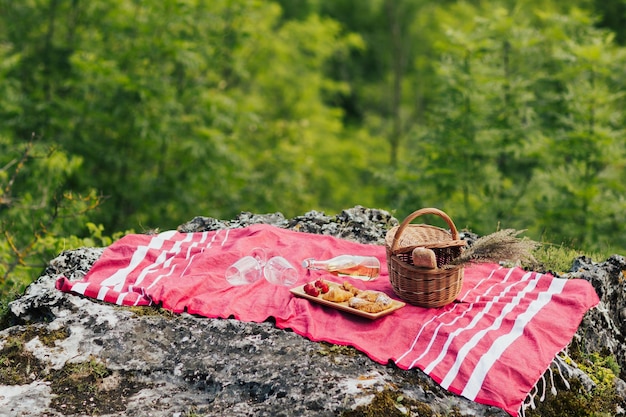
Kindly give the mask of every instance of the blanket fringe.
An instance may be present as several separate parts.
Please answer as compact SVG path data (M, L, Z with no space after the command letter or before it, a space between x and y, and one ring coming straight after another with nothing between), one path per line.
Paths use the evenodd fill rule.
M563 383L568 390L570 389L570 385L562 370L568 362L575 367L577 367L577 365L569 355L566 347L556 355L551 364L538 381L529 393L522 405L518 413L518 417L526 417L526 410L530 409L534 411L537 407L536 399L539 402L543 402L546 397L547 388L549 382L550 392L555 397L558 393L554 379L554 373L553 368L556 369ZM549 375L548 382L545 375Z

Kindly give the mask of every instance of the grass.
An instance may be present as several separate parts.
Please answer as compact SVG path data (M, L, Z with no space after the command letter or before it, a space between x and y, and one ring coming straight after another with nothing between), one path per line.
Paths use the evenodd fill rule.
M58 411L71 414L79 414L96 415L113 412L121 412L126 410L128 398L146 386L137 382L135 377L129 374L117 374L106 367L104 363L93 357L86 361L74 363L67 363L59 370L53 370L47 378L50 382L52 391L55 395L50 406Z
M389 387L381 391L373 391L374 397L370 404L358 406L353 410L343 411L339 417L377 417L381 416L394 417L417 416L458 417L463 416L458 409L453 407L451 411L443 414L435 413L428 403L415 400L405 397L401 391Z
M33 325L27 325L24 330L18 333L11 335L6 338L4 346L0 350L0 384L15 385L26 384L32 382L33 377L37 378L46 376L46 370L44 365L31 353L24 349L24 344L36 337L38 337L42 344L51 347L55 346L55 341L66 339L69 335L69 331L64 328L59 329L55 331L49 331L45 327Z
M575 342L570 347L570 353L573 357L567 358L566 362L575 361L577 367L584 371L595 383L595 387L590 392L585 389L579 379L575 378L569 379L570 388L565 387L559 378L555 378L558 395L554 395L548 390L545 401L537 403L536 410L527 410L525 414L528 417L606 417L615 416L623 405L619 396L616 391L615 378L621 371L614 356L610 354L603 355L597 352L589 353L581 352Z
M575 259L581 256L586 256L596 262L603 262L615 253L611 252L603 252L587 253L564 245L543 244L533 253L539 264L539 268L544 271L549 271L558 274L563 274L569 272Z

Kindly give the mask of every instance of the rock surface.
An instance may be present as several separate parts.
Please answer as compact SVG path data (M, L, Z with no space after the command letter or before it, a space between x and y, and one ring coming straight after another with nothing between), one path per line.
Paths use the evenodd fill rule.
M60 274L72 279L81 279L102 253L103 248L82 248L64 252L50 262L43 274L28 288L23 296L10 304L9 316L4 320L11 325L0 332L0 416L269 416L358 416L373 415L400 416L508 416L502 410L475 403L445 391L419 370L403 371L391 364L380 365L354 349L313 342L291 332L277 329L272 322L244 323L231 319L207 319L186 314L176 315L154 308L129 308L106 304L57 291L53 285ZM626 262L623 257L615 256L598 265L583 257L577 260L568 276L589 279L603 299L601 305L587 314L574 340L587 351L614 355L622 369L626 369L624 346L626 307L624 273ZM333 217L314 211L288 220L282 214L258 215L243 213L236 219L227 222L200 216L179 227L180 231L190 232L247 226L254 223L267 223L304 232L328 234L364 243L383 244L386 230L399 223L390 213L356 206ZM570 386L575 379L592 391L598 382L566 358L556 360L549 376L559 373ZM623 381L616 377L614 387L617 394L615 414L624 414L620 407L626 395ZM545 382L547 392L560 384ZM557 398L565 391L559 385ZM533 412L529 405L527 415Z

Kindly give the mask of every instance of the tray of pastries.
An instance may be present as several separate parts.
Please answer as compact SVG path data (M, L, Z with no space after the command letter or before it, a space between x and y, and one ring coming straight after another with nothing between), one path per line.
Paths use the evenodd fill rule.
M405 306L405 303L392 298L383 292L371 290L362 290L357 288L347 281L342 284L335 283L327 280L319 279L290 289L290 292L295 295L323 305L370 319L377 319L387 315Z

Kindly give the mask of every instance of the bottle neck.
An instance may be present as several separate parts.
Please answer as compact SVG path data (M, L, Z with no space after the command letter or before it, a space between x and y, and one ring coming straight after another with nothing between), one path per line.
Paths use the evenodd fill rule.
M302 264L303 267L309 269L313 269L317 270L322 269L326 269L326 264L324 261L320 261L313 258L308 258L303 261Z
M350 255L341 255L327 260L318 260L313 258L309 258L303 261L302 265L306 268L310 269L335 271L344 268L348 268L353 267L357 265L361 257Z

